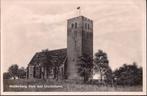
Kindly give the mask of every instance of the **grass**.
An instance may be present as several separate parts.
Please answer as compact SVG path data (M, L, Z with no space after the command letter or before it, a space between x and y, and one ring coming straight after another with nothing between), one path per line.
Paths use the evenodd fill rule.
M89 92L103 92L107 91L112 92L116 91L121 92L125 92L123 91L128 92L126 91L131 92L142 91L142 87L141 85L135 86L119 86L115 87L107 86L101 86L89 84L81 84L83 83L78 84L69 82L53 81L53 80L48 81L40 80L32 80L22 79L24 80L18 79L20 80L4 80L4 91L7 92L5 91L14 92L26 92L35 91L39 92L37 91L52 92L59 92L57 91L64 92L86 92L84 91ZM10 85L22 85L27 86L27 88L23 88L19 87L20 88L13 87L13 88L11 87L10 89ZM35 89L34 87L30 87L30 85L35 86ZM41 85L39 86L43 88L39 88L38 84L39 85Z

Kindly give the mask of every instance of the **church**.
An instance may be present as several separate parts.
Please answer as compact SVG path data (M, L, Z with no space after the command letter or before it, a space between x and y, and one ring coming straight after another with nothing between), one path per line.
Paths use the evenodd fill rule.
M79 57L83 55L84 54L86 54L92 57L93 55L93 21L86 17L82 16L78 16L78 17L71 18L67 20L67 48L62 49L50 50L42 50L41 52L37 52L33 57L28 65L27 70L27 78L30 79L68 79L73 80L78 79L82 79L78 73L78 69L77 65L79 62Z

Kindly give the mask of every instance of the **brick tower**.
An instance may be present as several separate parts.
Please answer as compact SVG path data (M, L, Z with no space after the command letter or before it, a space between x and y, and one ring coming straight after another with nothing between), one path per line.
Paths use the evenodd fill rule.
M82 78L78 75L78 70L77 65L79 60L78 60L81 55L82 57L82 54L88 54L89 56L93 56L93 21L83 16L79 16L77 17L73 17L75 18L68 19L67 24L67 67L66 72L68 80L69 79L78 79Z

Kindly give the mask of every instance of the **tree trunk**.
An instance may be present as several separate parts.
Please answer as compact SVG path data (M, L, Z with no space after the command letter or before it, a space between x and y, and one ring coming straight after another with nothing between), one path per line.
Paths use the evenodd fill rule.
M100 81L102 84L102 72L100 68Z
M59 67L57 67L57 79L56 79L58 82L59 71Z
M56 66L54 69L53 75L54 73L54 79L56 79L56 75L57 77L56 72Z
M14 77L14 81L16 79L15 75Z
M88 77L86 73L84 71L84 82L85 84L88 80Z

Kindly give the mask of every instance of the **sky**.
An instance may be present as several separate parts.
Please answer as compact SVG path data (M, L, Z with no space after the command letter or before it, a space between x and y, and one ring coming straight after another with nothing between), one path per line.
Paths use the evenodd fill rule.
M94 27L93 28L93 32L94 40L93 38L94 48L94 53L101 49L108 54L109 64L112 69L113 70L121 66L125 63L130 64L135 61L140 66L144 65L142 61L143 55L143 41L145 30L145 0L1 0L1 42L2 46L1 50L2 54L1 57L2 63L1 61L3 71L7 71L9 67L13 64L17 64L21 67L27 67L31 59L35 53L44 49L54 50L55 49L66 48L67 34L67 19L78 16L78 13L76 7L81 6L81 15L93 20Z

